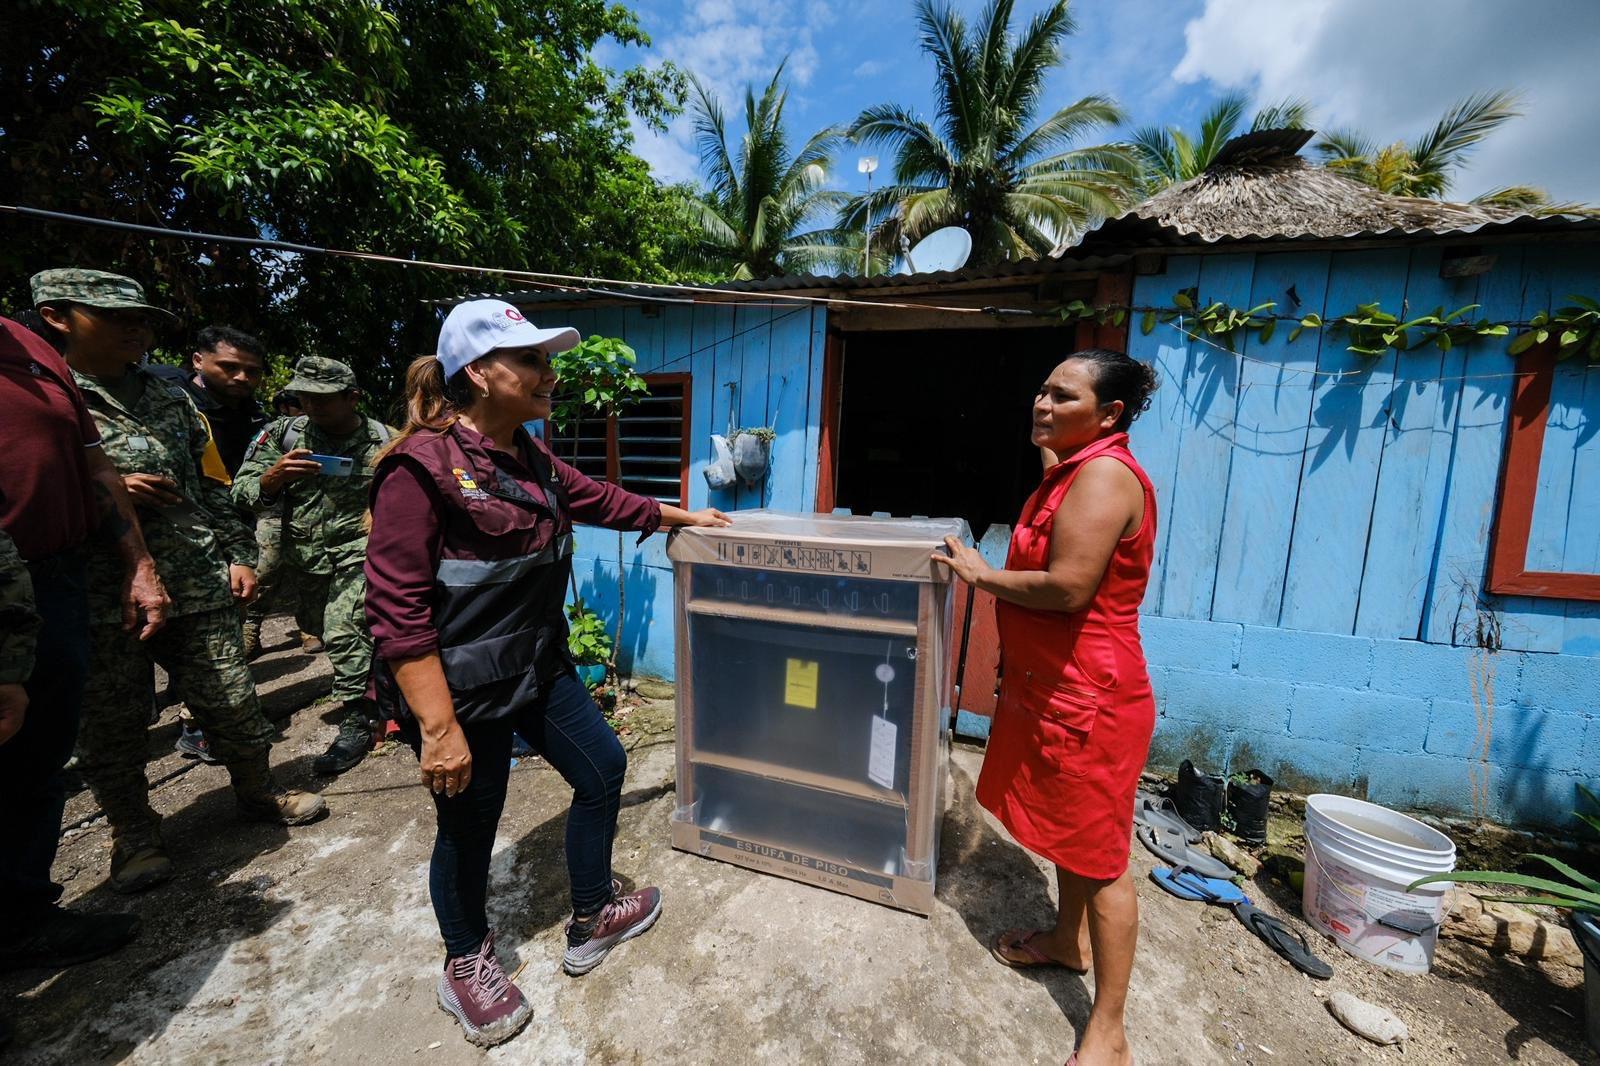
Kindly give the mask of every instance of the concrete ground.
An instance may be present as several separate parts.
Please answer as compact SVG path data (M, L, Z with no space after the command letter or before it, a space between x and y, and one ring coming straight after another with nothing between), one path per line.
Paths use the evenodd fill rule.
M567 793L559 776L537 759L517 767L495 857L492 908L502 957L533 1005L535 1019L517 1040L486 1053L467 1045L433 998L442 957L424 883L433 819L408 749L372 758L325 788L332 816L292 831L236 824L223 770L189 765L171 753L173 712L152 733L154 795L180 872L172 883L130 900L104 887L109 838L102 819L69 833L56 866L73 907L135 910L146 920L141 938L118 955L61 972L0 974L0 1004L18 1028L15 1061L29 1063L708 1063L1062 1063L1088 1013L1093 981L1063 973L1010 971L991 960L987 946L1001 929L1049 921L1054 885L1047 867L1017 846L972 799L982 751L957 748L942 839L937 911L926 919L669 849L675 771L670 702L633 709L625 740L632 746L615 868L627 882L660 884L666 905L658 926L581 980L558 972L567 892L560 851ZM1165 896L1147 878L1151 857L1134 849L1143 918L1128 1021L1139 1063L1593 1062L1583 1046L1581 974L1538 969L1456 942L1442 942L1432 975L1406 978L1378 970L1318 943L1338 972L1327 984L1300 977L1222 911ZM327 705L305 707L327 689L325 664L283 648L255 664L270 710L294 713L273 758L284 781L307 784L310 761L335 733ZM1406 1051L1372 1047L1339 1027L1321 1003L1338 986L1396 1011L1413 1034ZM1299 922L1293 898L1261 884L1249 890L1270 910ZM69 826L95 813L86 792L71 801Z

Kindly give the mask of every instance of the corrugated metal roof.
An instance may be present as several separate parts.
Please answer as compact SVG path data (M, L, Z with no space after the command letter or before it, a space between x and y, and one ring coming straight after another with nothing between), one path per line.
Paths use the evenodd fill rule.
M851 294L851 298L869 297L875 292L960 283L1002 282L1023 277L1045 277L1057 274L1087 272L1124 264L1125 256L1086 256L1069 259L1025 260L993 267L901 275L875 275L871 276L799 274L752 280L723 282L697 287L709 293L750 294L816 292L824 296ZM451 306L469 299L495 298L518 304L590 302L624 299L657 302L689 302L698 294L667 285L633 284L611 284L589 287L554 290L540 289L469 293L455 298L432 301L438 305Z

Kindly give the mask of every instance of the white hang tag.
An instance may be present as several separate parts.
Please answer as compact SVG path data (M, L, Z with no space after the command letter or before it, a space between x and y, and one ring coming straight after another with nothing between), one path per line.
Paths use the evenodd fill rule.
M872 730L868 770L869 779L883 788L893 790L895 786L895 762L897 727L894 723L882 717L874 716L872 720Z

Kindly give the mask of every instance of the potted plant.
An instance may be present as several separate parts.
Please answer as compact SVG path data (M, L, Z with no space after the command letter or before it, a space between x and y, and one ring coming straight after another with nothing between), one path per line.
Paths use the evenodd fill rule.
M582 599L567 604L566 611L569 623L568 648L579 675L589 689L593 690L605 679L612 641L600 616L587 608Z
M776 432L770 427L733 429L729 436L734 467L739 477L747 487L754 487L765 477L770 461L771 446Z
M1547 855L1526 854L1524 860L1536 860L1551 868L1562 880L1504 871L1461 871L1431 875L1412 883L1406 891L1412 891L1422 884L1437 882L1509 885L1531 890L1536 894L1523 896L1503 895L1484 896L1484 900L1524 905L1544 905L1567 910L1570 927L1584 957L1587 1039L1591 1047L1600 1052L1600 882L1584 874L1562 861ZM1600 833L1600 815L1573 812L1583 822ZM1600 799L1579 785L1580 792L1594 805L1600 806Z

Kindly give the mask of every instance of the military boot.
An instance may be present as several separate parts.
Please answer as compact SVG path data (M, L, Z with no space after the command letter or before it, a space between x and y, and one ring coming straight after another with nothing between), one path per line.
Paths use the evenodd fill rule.
M261 641L261 623L257 620L248 620L243 623L243 634L246 660L254 660L264 653Z
M373 745L373 730L368 711L367 700L349 700L345 705L345 714L336 737L330 747L312 762L313 772L320 775L334 775L342 773L359 764Z
M240 818L250 821L258 821L284 825L301 825L315 820L326 812L326 804L318 793L286 789L276 783L270 772L267 751L263 751L228 766L234 789Z
M322 638L312 633L301 631L299 635L300 648L304 654L320 654L326 650L324 642Z
M144 891L170 879L174 866L156 838L132 841L119 841L112 851L109 887L119 894L132 894Z

